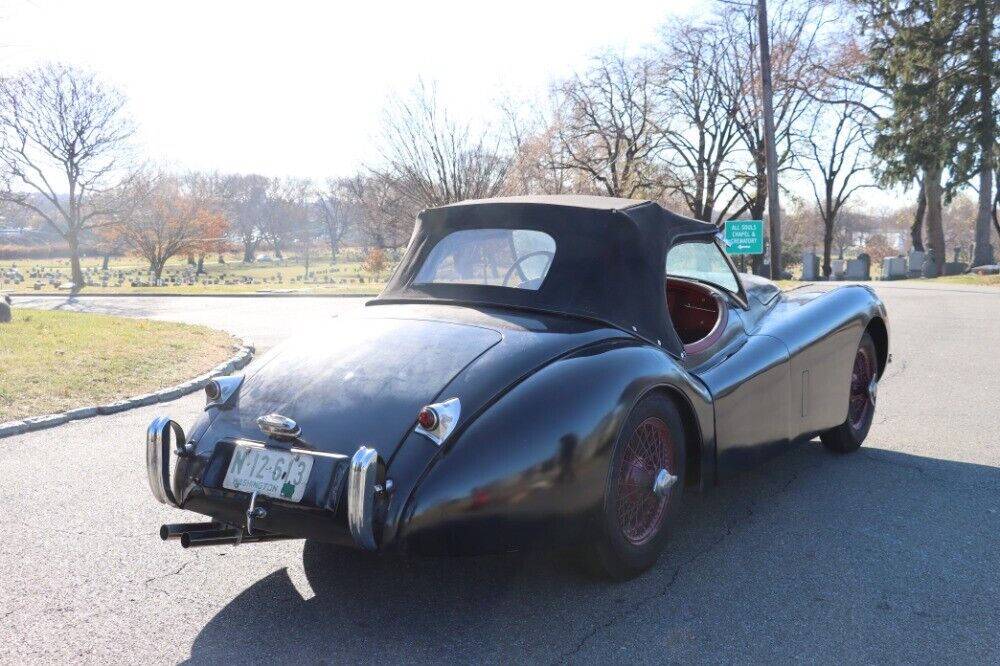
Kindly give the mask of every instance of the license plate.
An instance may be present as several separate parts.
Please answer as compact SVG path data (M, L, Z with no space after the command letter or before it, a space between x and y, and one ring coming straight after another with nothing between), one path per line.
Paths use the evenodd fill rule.
M236 445L232 457L223 485L227 489L251 493L256 492L262 495L298 503L303 495L313 463L313 458L307 455L264 448Z

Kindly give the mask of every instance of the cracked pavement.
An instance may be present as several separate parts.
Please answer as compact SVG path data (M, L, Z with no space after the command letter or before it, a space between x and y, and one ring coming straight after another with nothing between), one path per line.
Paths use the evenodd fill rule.
M667 549L656 568L632 582L614 584L587 579L556 553L399 562L297 541L186 550L158 539L159 524L187 520L188 514L156 504L147 490L143 458L144 425L165 411L187 425L202 407L201 395L0 440L0 663L69 661L83 663L433 662L548 663L722 663L781 662L858 663L1000 663L1000 290L950 289L913 284L876 285L889 310L894 359L880 387L875 423L861 453L829 455L816 443L806 444L703 494L687 492ZM364 299L94 299L66 303L56 299L21 299L16 305L86 309L210 324L252 337L263 350L298 329Z

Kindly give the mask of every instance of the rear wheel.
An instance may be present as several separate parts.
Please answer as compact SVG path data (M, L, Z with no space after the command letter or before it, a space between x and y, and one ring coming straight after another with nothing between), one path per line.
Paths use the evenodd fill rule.
M596 572L617 580L631 579L654 564L664 545L667 535L666 525L680 502L685 479L685 437L680 415L673 402L661 395L653 395L643 399L632 411L615 444L606 489L601 524L601 535L591 547L589 560Z
M862 338L855 356L851 379L848 414L844 423L821 434L821 440L827 449L841 453L851 452L859 448L865 439L870 429L874 414L877 390L878 361L875 344L867 331Z

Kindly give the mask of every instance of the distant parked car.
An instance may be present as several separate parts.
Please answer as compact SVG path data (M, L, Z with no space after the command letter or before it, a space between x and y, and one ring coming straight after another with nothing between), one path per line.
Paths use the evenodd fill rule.
M241 375L220 378L208 385L206 409L187 434L167 417L154 420L147 432L148 475L154 496L162 502L209 516L213 522L162 526L162 538L179 538L184 547L307 537L376 552L476 554L547 546L575 546L596 566L616 579L633 576L654 564L685 489L709 487L722 477L766 458L787 445L819 435L827 449L843 453L860 447L872 423L879 380L889 358L886 310L871 289L861 286L783 292L763 278L737 274L718 239L716 226L674 215L653 202L591 197L522 197L474 201L423 211L400 265L383 292L366 307L288 341Z

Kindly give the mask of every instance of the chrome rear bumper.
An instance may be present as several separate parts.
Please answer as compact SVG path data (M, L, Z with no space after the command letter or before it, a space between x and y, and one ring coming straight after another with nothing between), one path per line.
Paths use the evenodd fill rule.
M376 532L376 514L382 498L392 490L392 481L385 478L385 465L374 448L361 446L351 458L348 473L346 494L348 525L352 539L359 547L373 551L378 549L378 538ZM148 480L152 494L161 503L179 507L179 503L172 490L172 476L170 464L171 451L178 456L191 455L182 427L167 417L158 417L151 422L147 429L146 442L146 459Z

